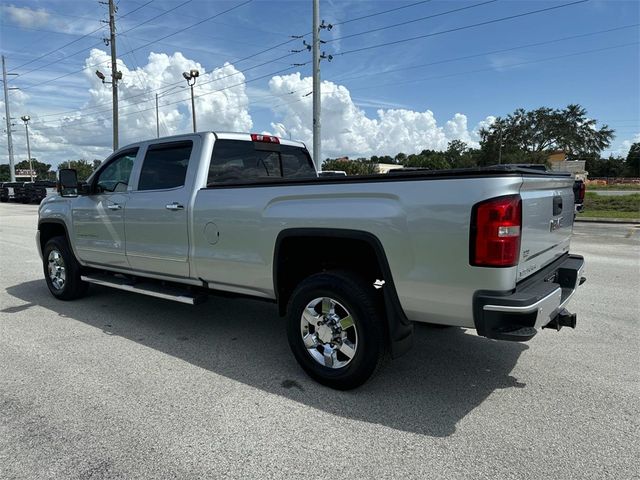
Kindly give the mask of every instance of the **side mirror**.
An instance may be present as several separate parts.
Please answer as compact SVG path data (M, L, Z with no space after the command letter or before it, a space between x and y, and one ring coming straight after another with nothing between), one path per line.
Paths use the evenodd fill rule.
M66 197L73 197L78 195L78 186L77 171L74 169L60 169L59 171L58 190L61 196Z
M82 182L78 184L78 195L89 195L93 192L91 192L91 187L90 183Z

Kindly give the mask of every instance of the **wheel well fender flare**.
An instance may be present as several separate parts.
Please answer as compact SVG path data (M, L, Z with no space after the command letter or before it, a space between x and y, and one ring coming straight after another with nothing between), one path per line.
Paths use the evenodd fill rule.
M273 260L273 278L274 290L281 314L285 315L288 298L283 290L280 278L283 260L282 247L285 240L293 238L318 238L354 240L366 243L374 253L376 262L385 282L382 289L389 344L392 357L398 357L410 349L413 341L413 324L406 316L400 302L384 248L378 237L369 232L359 230L330 228L291 228L280 231L276 239Z

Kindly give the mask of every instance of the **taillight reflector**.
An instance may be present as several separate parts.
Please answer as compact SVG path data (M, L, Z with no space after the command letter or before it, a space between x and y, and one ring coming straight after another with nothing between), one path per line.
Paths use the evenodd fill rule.
M470 257L470 264L475 266L494 267L510 267L518 264L521 238L522 214L522 203L519 195L509 195L492 199L476 204L473 208L471 222Z
M253 142L273 143L277 144L281 143L278 137L274 136L258 134L251 134L251 138Z

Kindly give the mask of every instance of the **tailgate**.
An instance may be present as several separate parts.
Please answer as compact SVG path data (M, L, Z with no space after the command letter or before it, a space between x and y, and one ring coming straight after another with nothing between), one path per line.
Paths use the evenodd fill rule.
M522 229L520 259L517 272L517 281L523 280L569 251L570 238L572 233L574 216L574 195L573 188L574 180L569 176L555 176L551 175L529 176L524 175L520 193L522 200Z

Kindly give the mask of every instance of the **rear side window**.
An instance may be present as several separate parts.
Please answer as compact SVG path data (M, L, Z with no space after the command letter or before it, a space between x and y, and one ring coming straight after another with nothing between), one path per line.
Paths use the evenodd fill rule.
M215 142L210 166L207 184L213 186L220 184L239 184L259 181L280 180L284 178L315 178L316 174L308 154L303 148L284 145L257 145L252 142L237 140L219 140Z
M143 163L138 184L138 190L150 190L169 189L184 186L186 177L187 169L193 146L193 141L185 141L181 142L176 142L152 145L147 150Z

